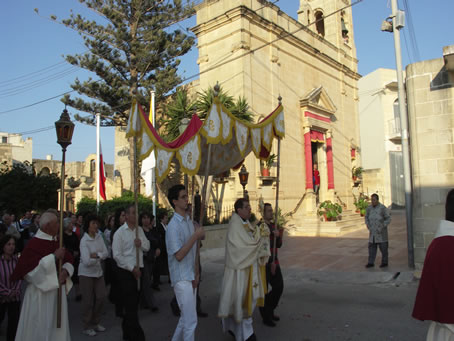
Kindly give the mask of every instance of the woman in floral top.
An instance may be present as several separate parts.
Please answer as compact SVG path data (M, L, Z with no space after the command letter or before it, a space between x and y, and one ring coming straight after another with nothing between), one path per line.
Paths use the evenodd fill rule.
M6 340L11 341L15 339L18 322L20 314L20 293L21 281L10 282L10 277L16 266L18 259L15 253L16 241L14 237L10 235L6 235L0 242L0 250L1 254L0 259L0 322L2 322L7 312L8 314L7 336Z

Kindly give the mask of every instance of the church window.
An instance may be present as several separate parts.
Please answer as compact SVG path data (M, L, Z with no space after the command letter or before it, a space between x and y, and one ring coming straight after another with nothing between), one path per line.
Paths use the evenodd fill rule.
M317 11L316 13L315 11L315 16L316 24L315 22L317 33L324 37L325 35L325 31L323 14L321 11Z
M96 173L96 162L93 158L90 162L90 177L94 179L96 176L95 171Z
M348 33L349 33L347 26L343 18L341 18L341 24L342 36L344 40L345 43L348 43L349 39Z

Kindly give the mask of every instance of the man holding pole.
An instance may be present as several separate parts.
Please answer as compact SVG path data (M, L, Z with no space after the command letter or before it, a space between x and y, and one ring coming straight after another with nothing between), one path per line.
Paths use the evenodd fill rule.
M72 287L71 276L74 270L72 265L73 259L70 253L63 248L59 248L59 244L56 239L59 231L59 225L56 214L46 211L40 218L40 228L33 239L26 246L11 277L11 281L25 279L28 283L24 298L16 335L16 340L25 341L70 340L66 295ZM64 290L61 305L61 326L57 329L57 298L60 284ZM62 271L58 273L57 260L63 260Z
M252 323L252 316L255 306L263 306L267 287L265 266L270 255L269 236L269 229L262 226L252 226L249 221L251 214L251 207L247 199L241 198L234 203L235 212L230 220L226 238L225 267L218 314L222 319L223 329L233 335L237 341L256 341Z
M273 313L278 304L283 291L284 284L281 270L278 258L278 250L282 245L282 241L283 229L276 228L276 224L272 222L273 216L273 210L270 203L264 203L263 213L264 227L269 229L270 233L270 243L271 255L266 266L266 276L268 285L268 292L265 296L265 306L259 308L264 324L271 327L276 326L275 322L280 320L278 316Z
M113 257L119 269L118 274L119 287L121 291L125 313L124 314L122 324L123 340L134 341L145 341L144 333L139 323L138 315L139 295L138 281L140 280L141 272L140 268L143 268L143 252L147 252L150 248L150 242L146 237L141 227L136 225L136 210L135 205L131 205L125 209L126 221L115 233L112 246Z
M199 277L198 270L196 266L197 241L203 238L205 234L203 227L199 226L195 229L192 221L186 211L188 204L188 195L183 185L175 185L168 190L168 199L175 212L167 227L166 236L166 244L171 282L181 313L179 321L171 341L193 341L197 324L196 300Z

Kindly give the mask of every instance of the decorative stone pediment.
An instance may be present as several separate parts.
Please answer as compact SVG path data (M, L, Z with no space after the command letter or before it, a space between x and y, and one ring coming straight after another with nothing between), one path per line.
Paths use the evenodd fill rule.
M320 114L324 114L329 116L334 114L337 110L337 109L333 102L326 91L322 86L317 87L312 90L300 100L300 106L305 110L312 111Z

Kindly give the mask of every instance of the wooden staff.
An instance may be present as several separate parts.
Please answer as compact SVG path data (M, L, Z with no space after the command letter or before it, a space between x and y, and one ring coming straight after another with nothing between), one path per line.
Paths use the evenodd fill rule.
M192 201L190 216L192 221L194 220L194 216L195 204L194 200L195 196L195 183L194 185L195 180L195 176L193 175L191 179L192 183L191 187L191 203Z
M137 169L138 171L137 162L137 138L135 135L133 138L134 147L133 152L134 173L133 179L134 183L134 191L135 213L135 238L138 239L139 237L139 233L138 229L139 225L139 221L138 200L138 182ZM139 256L140 252L139 247L136 246L136 265L138 269L140 269L140 265ZM140 277L137 283L137 287L140 292Z
M279 193L280 173L280 150L281 140L278 136L278 142L277 163L277 171L276 188L276 192L275 213L275 221L274 219L275 225L275 229L279 228L278 227L278 221L279 201ZM272 261L274 264L276 257L276 251L275 253L276 247L276 236L277 235L273 234L273 242L272 257Z
M60 201L60 219L59 242L59 248L63 248L63 221L64 199L64 193L65 171L65 156L66 148L63 148L62 160L61 171L61 178ZM57 328L61 328L62 302L62 284L59 283L58 293L57 298ZM60 259L58 262L58 275L61 275L63 261Z
M203 221L205 214L205 206L207 201L208 181L210 167L211 159L211 151L212 145L208 143L208 156L206 165L205 176L202 193L201 211L200 218L200 226L204 227L203 226ZM200 279L200 269L199 265L200 251L200 240L197 240L197 247L196 251L195 264L196 274L198 274Z

